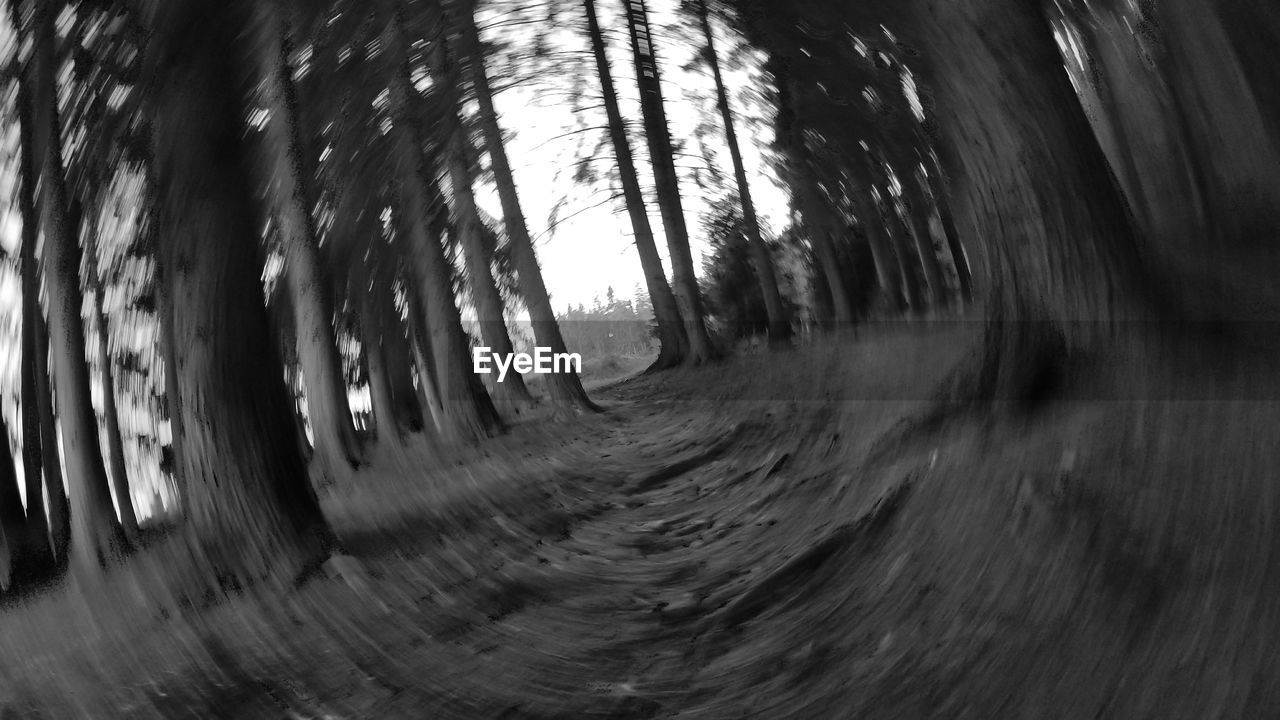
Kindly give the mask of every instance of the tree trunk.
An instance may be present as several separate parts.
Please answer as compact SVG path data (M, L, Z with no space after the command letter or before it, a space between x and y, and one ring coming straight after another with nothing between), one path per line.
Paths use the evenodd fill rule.
M53 340L53 373L57 383L57 416L61 423L63 456L71 489L71 567L80 579L93 579L103 566L124 554L126 541L116 517L99 442L97 420L91 403L89 370L86 363L84 331L81 317L80 256L76 225L72 222L61 154L60 122L58 118L54 19L52 5L38 1L29 17L31 25L27 34L33 44L33 53L24 79L31 85L31 122L23 125L32 134L31 147L40 167L41 211L44 236L43 251L49 300L49 322Z
M883 210L888 221L888 225L891 230L891 241L893 245L893 254L897 261L897 270L901 277L908 305L912 313L918 314L924 311L926 304L919 276L915 272L920 263L912 248L912 235L904 222L892 197L886 193Z
M414 431L423 430L428 419L424 415L426 408L422 406L413 385L412 371L414 360L414 352L410 347L405 325L395 304L392 290L389 284L376 299L378 303L375 309L384 322L382 329L383 359L396 416L401 426Z
M940 182L936 182L933 187L933 197L941 226L955 267L962 297L967 304L973 302L973 287L971 267L951 211L948 195L949 190Z
M714 359L714 352L705 326L702 303L691 252L662 93L658 67L647 17L647 10L643 0L624 0L645 131L654 173L657 196L672 265L673 288L684 324L688 347L685 364L700 364Z
M21 579L32 549L28 540L29 534L26 517L11 453L7 423L0 416L0 535L7 549L8 557L7 562L0 561L0 589L8 589L12 583Z
M945 304L949 295L942 268L929 227L928 204L913 172L911 178L903 178L902 183L905 196L904 201L909 233L914 239L930 294L934 303Z
M34 562L52 566L55 557L50 521L46 519L43 476L50 471L41 467L47 464L40 412L42 386L44 391L43 405L48 405L47 380L41 384L37 378L41 375L47 376L47 337L41 332L43 321L39 299L40 279L36 253L39 231L35 197L33 150L30 146L31 133L21 132L19 157L21 186L18 192L18 201L22 222L22 233L20 251L20 271L22 286L22 351L20 372L24 476L26 495L26 527ZM20 122L29 123L31 103L25 83L18 83ZM60 533L65 534L67 518L64 507L52 509ZM50 487L50 500L55 507L66 503L66 497L54 495L53 488L61 489L61 480ZM55 466L52 471L60 479L60 470ZM56 451L52 454L56 465Z
M893 308L902 311L907 307L902 285L902 277L891 239L886 236L886 231L880 211L868 187L861 191L855 191L853 200L856 212L869 241L880 287Z
M689 351L689 341L673 291L667 281L657 249L618 102L601 30L597 18L594 0L582 0L587 18L589 34L607 116L611 140L618 166L620 178L637 248L658 327L659 354L649 371L665 369L682 363Z
M800 196L806 229L831 299L835 321L839 329L847 329L854 321L852 303L847 291L831 238L831 214L811 177L807 175L794 180L804 187L792 189Z
M978 397L1026 398L1069 357L1080 360L1114 342L1120 322L1147 316L1148 307L1141 292L1134 239L1120 196L1110 180L1102 153L1068 78L1050 26L1039 4L992 0L932 4L919 0L917 25L908 41L930 49L940 61L925 68L926 78L932 81L950 176L959 178L967 197L960 205L973 215L977 232L992 245L992 277L1000 279L991 296L992 316L982 379L973 389Z
M50 539L55 559L59 562L67 560L71 539L70 503L65 486L53 398L54 390L49 368L49 338L44 318L37 304L33 310L35 331L33 361L35 367L36 407L39 416L41 463L48 502Z
M186 531L208 576L226 590L256 581L286 587L325 557L333 541L313 492L293 432L289 396L283 382L278 350L270 337L260 281L259 232L242 129L251 68L240 66L245 56L240 43L251 19L241 5L213 6L198 2L169 0L151 5L153 33L147 57L164 59L157 69L153 138L160 224L159 251L172 304L173 350L178 377L183 463L178 476L185 497Z
M791 326L784 310L776 278L775 268L767 246L762 237L739 145L732 113L717 54L707 8L706 0L697 0L697 12L706 44L706 57L711 68L717 95L717 103L725 130L726 140L734 170L735 178L754 269L764 302L768 319L770 343L776 345L788 345L791 337Z
M475 306L482 339L493 353L511 357L515 351L506 326L503 302L492 273L491 256L486 249L482 234L482 223L477 208L472 186L473 177L466 145L470 140L466 137L461 118L454 113L449 119L456 122L444 152L453 195L454 228L461 245L470 283L472 301ZM534 404L521 373L513 371L507 373L503 382L493 382L495 400L518 415Z
M267 195L278 225L285 256L284 274L294 316L295 334L314 448L313 466L321 484L342 480L358 465L360 452L348 398L347 388L333 326L334 308L321 262L315 225L310 210L309 167L300 136L297 100L290 59L291 38L282 6L273 0L255 5L258 12L256 23L263 28L265 94L270 112L265 134L256 147L265 155L263 166L269 175Z
M93 307L98 330L98 354L101 365L101 379L103 390L103 412L111 481L121 526L128 540L134 540L138 533L138 521L132 502L115 393L113 359L110 349L107 320L103 308L102 288L99 281L90 280L90 291L94 294ZM96 278L96 262L89 262L90 278Z
M444 439L452 441L472 441L484 438L500 430L502 425L491 399L480 380L472 371L472 358L457 306L454 301L449 266L439 238L428 226L429 177L422 151L422 134L418 118L409 109L415 93L410 76L406 43L399 15L386 27L386 47L399 59L393 71L390 84L392 132L399 160L401 227L407 241L406 259L411 279L416 286L426 331L424 339L431 344L433 378L441 410L440 433Z
M366 288L359 299L361 314L361 339L365 353L370 391L370 400L376 436L380 444L396 446L402 443L401 427L388 374L386 358L387 350L384 338L392 331L391 321L382 310L384 304L379 301L380 295L390 290L376 285L372 290Z
M518 195L511 166L506 151L484 63L484 56L473 13L465 12L460 19L463 33L463 54L479 107L479 115L485 147L492 166L517 275L517 281L529 315L536 343L554 353L564 353L568 350L552 307ZM568 370L546 375L546 384L553 406L574 412L599 410L589 399L576 372Z

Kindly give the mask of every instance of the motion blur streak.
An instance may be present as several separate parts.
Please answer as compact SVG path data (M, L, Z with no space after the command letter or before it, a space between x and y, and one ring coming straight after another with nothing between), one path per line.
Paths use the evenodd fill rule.
M1280 9L1268 0L240 0L6 0L0 33L0 375L0 465L0 718L510 718L1264 718L1280 716L1280 568L1271 552L1280 515L1280 382L1273 363L1280 337ZM522 373L527 356L578 359Z

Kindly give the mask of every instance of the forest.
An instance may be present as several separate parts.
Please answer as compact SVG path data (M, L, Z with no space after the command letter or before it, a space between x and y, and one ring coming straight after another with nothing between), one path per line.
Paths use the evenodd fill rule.
M1280 718L1280 568L1268 533L1280 524L1280 282L1280 6L1265 0L5 0L0 32L0 438L0 660L2 718L530 718ZM480 373L475 358L537 352L582 356L549 372Z

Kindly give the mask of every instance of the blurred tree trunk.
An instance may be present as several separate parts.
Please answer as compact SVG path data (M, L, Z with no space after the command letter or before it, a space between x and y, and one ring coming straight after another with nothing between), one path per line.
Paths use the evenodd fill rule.
M361 338L365 353L370 391L370 401L376 436L380 444L396 446L402 443L401 423L398 417L387 367L387 345L385 338L392 331L391 320L384 311L385 303L379 302L381 294L390 290L380 286L378 274L372 273L374 288L363 288L358 300L361 314Z
M804 186L792 190L800 196L805 224L824 283L830 296L834 318L838 328L845 329L854 323L853 306L848 293L831 238L832 222L830 210L811 176L794 180Z
M37 300L32 310L35 336L34 341L33 364L35 368L36 408L39 415L41 463L48 502L50 538L55 558L59 563L67 559L71 540L70 503L65 486L54 405L54 389L49 370L49 338L44 318L40 310Z
M139 530L137 518L132 502L115 393L113 364L114 360L110 349L109 332L106 315L103 309L103 289L97 275L97 264L93 255L95 250L92 244L85 249L91 259L88 264L89 290L93 295L93 312L98 331L98 356L101 363L101 379L103 390L103 414L112 487L122 530L130 541L135 540Z
M377 302L376 311L384 324L382 328L383 357L389 386L396 416L401 426L412 431L423 430L428 419L424 415L426 408L421 404L413 384L414 352L410 347L407 329L396 306L393 288L388 280L388 285L374 298Z
M473 13L462 12L461 19L463 61L467 67L479 107L479 116L485 147L491 163L503 213L504 223L511 246L520 291L529 314L536 343L554 353L567 353L568 349L555 316L520 201L499 123L485 66L483 48ZM559 408L577 412L599 410L587 396L577 372L569 370L544 376L552 404Z
M1079 362L1114 345L1121 322L1148 316L1149 306L1138 271L1136 243L1120 194L1110 178L1103 154L1070 82L1048 20L1040 4L993 0L935 3L918 0L903 10L913 11L913 23L900 31L904 42L931 50L921 63L922 75L933 89L943 142L939 146L951 177L961 178L962 206L991 247L992 281L987 341L980 376L964 390L972 396L1034 402L1042 398L1049 379L1060 378L1068 358Z
M408 249L405 257L413 283L417 289L426 331L422 341L429 341L433 357L432 374L441 412L440 435L451 441L471 441L484 438L500 430L502 424L490 397L480 380L472 371L472 358L458 308L454 300L452 278L439 236L428 227L429 172L426 167L419 118L410 109L417 95L411 80L402 18L398 13L384 33L385 45L396 59L390 82L391 134L396 145L400 166L400 205L402 212L402 226Z
M177 475L185 501L185 530L208 581L225 590L259 582L285 587L325 558L334 540L322 515L294 436L289 397L283 382L279 352L270 337L260 281L259 233L242 123L254 69L246 66L240 42L249 29L250 13L241 5L220 6L186 0L166 0L149 4L151 35L147 54L157 78L152 89L153 147L160 222L158 244L168 295L172 299L173 353L177 370L184 462Z
M33 553L28 525L12 456L7 424L0 416L0 534L7 549L7 561L0 561L0 589L8 589L13 582L21 580L21 576L31 569L28 565Z
M44 440L41 407L49 405L47 373L47 336L43 329L43 318L39 301L40 277L36 254L39 237L38 217L35 201L36 186L31 182L36 176L33 166L34 157L30 132L21 132L19 158L20 186L17 199L22 220L22 231L19 261L22 286L22 343L20 377L23 442L22 452L26 495L26 524L34 561L41 564L53 565L56 553L66 552L65 543L55 548L54 537L64 537L69 528L56 449L49 454ZM18 84L20 123L29 123L31 103L28 89L23 82ZM57 480L49 489L51 519L46 519L43 477L51 471ZM54 463L52 470L46 467L51 455ZM57 534L49 532L56 524Z
M912 172L910 177L902 179L904 198L904 208L909 221L908 230L914 239L929 290L933 302L944 306L949 298L950 293L946 284L942 267L929 227L929 205L917 178L918 173Z
M716 89L718 107L725 130L726 141L734 169L735 179L754 270L762 295L768 319L770 343L777 345L788 345L791 337L791 326L784 310L777 282L775 269L768 247L762 237L736 132L735 125L715 46L706 0L697 0L697 13L706 45L706 58L711 70Z
M467 146L470 142L462 126L462 119L455 112L447 119L455 123L443 150L453 196L454 228L461 246L482 339L494 354L510 357L516 352L505 323L504 304L492 273L491 253L487 251L482 234L482 225L472 187L473 175ZM503 381L493 383L495 401L519 415L535 404L520 372L509 371Z
M935 179L931 186L931 193L939 219L956 271L961 294L964 301L970 304L973 300L973 285L971 268L951 210L948 195L948 188L939 180ZM931 177L936 178L936 174L931 173Z
M291 39L284 7L276 0L254 4L265 50L262 55L266 102L270 111L264 136L257 146L264 155L263 169L269 174L267 196L279 228L285 256L284 275L294 316L295 334L311 430L317 481L325 483L344 479L359 462L360 453L333 324L334 310L320 255L314 219L310 211L310 168L302 146L291 58Z
M31 133L30 147L39 166L45 276L49 300L49 323L53 341L53 373L57 383L56 406L62 432L62 448L71 490L71 567L80 579L94 578L104 565L123 555L127 544L116 517L98 437L97 419L92 404L83 325L81 320L80 249L65 182L57 101L57 60L53 5L37 1L27 16L30 25L24 31L33 48L23 81L29 83L31 106L24 128Z
M690 246L668 124L662 94L658 67L644 0L623 0L625 7L646 138L654 173L658 202L667 239L672 268L672 285L684 325L688 346L685 364L699 364L714 359L714 353L706 328L703 308Z
M595 59L613 147L637 249L658 328L659 355L648 370L662 370L682 363L689 352L689 341L675 295L667 281L657 249L621 113L619 107L602 33L597 18L594 0L583 0L588 26L588 31Z

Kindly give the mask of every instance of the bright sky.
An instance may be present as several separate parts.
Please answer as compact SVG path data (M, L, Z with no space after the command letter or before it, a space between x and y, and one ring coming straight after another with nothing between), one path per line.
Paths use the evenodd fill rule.
M598 98L599 86L578 3L573 16L564 18L564 30L547 39L549 47L583 52L584 112L577 118L565 94L573 79L560 76L507 90L495 98L504 130L512 136L507 143L522 201L554 307L560 313L570 304L589 304L612 286L619 297L628 298L644 280L622 200L609 202L612 191L603 180L593 188L572 187L576 146L585 141L588 150L605 137L605 115ZM650 19L662 75L664 99L674 141L688 143L677 161L686 217L698 272L706 249L700 217L713 200L693 182L694 169L705 164L694 131L699 122L712 121L715 133L707 137L707 149L729 184L734 177L714 100L714 83L706 69L682 70L694 57L702 38L695 31L684 18L676 18L674 0L649 0ZM723 26L716 24L717 42L753 196L763 223L777 232L787 224L787 198L761 153L774 137L769 110L761 96L765 83L758 56L741 69L731 69L726 61L732 43ZM624 116L638 124L641 116L621 2L607 0L597 3ZM633 128L630 141L647 195L653 190L644 138ZM511 39L499 15L482 19L486 40ZM649 201L648 210L664 264L668 257L657 205ZM558 216L564 219L549 233L549 214L565 193L573 194ZM500 215L497 197L491 190L480 200L493 215ZM561 137L579 124L602 127L596 132ZM602 171L614 161L610 145L596 167ZM493 68L501 67L501 58L489 65L495 86L504 81ZM532 39L524 35L517 40L523 50Z

